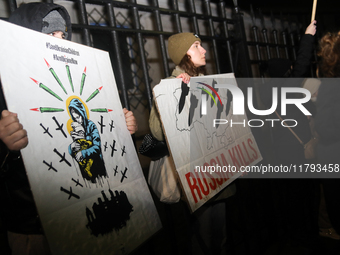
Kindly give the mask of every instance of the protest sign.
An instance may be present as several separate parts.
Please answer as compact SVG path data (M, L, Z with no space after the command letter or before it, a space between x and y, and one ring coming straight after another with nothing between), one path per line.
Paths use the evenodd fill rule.
M161 225L157 212L142 171L130 133L127 129L108 53L102 51L20 27L0 20L0 33L4 35L0 39L0 75L4 94L9 111L17 113L20 121L27 131L29 143L21 152L30 184L43 227L53 254L129 254L160 229Z
M179 179L191 210L196 210L241 175L245 167L254 165L261 161L262 157L255 140L247 123L247 115L233 115L233 96L230 90L223 88L223 84L238 86L233 74L216 75L192 77L188 86L179 79L165 79L153 89L156 102L160 115L167 142L173 157Z

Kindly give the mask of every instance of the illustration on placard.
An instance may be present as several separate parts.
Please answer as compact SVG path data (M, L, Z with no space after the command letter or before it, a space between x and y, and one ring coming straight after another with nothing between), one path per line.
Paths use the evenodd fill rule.
M102 147L102 141L101 134L107 132L111 133L115 127L113 120L109 120L108 125L105 124L106 118L101 114L97 125L90 117L90 111L96 113L104 114L112 111L111 109L99 108L89 109L87 103L95 98L103 88L103 86L96 89L83 101L82 97L83 93L86 89L85 83L86 77L86 66L81 76L79 91L79 96L75 95L75 87L72 79L70 66L66 64L66 71L70 88L72 89L72 95L68 95L67 86L64 85L54 69L50 65L46 59L44 60L49 70L68 99L63 99L64 95L59 95L50 87L40 82L35 78L29 78L42 89L59 101L65 102L65 109L61 107L60 108L44 106L30 109L30 110L42 113L55 113L52 119L56 126L55 130L61 133L64 138L71 139L67 148L63 151L54 147L52 151L59 156L59 163L65 164L62 167L70 167L77 171L77 176L82 177L86 187L89 188L93 185L103 187L105 179L110 178L104 160L103 153L107 153L112 158L117 150L119 145L117 141L113 139L112 144L108 146L108 142L106 140ZM110 199L102 189L101 193L102 197L97 198L97 201L92 204L92 208L86 207L84 212L88 220L86 227L92 235L97 236L107 234L115 230L116 232L125 226L130 217L133 207L124 191L115 190L114 192L109 188ZM68 188L61 186L60 191L68 195L66 199L79 199L82 197L76 192L85 187L80 179L71 178L75 186ZM119 174L118 168L119 162L116 162L112 178L119 178L121 184L127 177L128 167L124 164ZM42 122L40 125L43 129L43 133L53 138L52 129ZM66 123L57 118L57 114L67 111L69 118ZM43 163L51 170L58 172L58 168L44 159ZM117 153L117 156L124 157L126 152L124 144L121 149L121 153ZM121 173L122 177L117 176Z
M183 191L192 212L198 209L241 175L240 167L257 164L262 158L259 150L249 127L241 125L246 122L246 115L233 114L235 99L230 91L222 86L226 84L237 86L236 80L233 74L219 74L221 75L191 77L189 85L184 84L180 79L165 79L153 88L155 98L167 141ZM206 171L207 168L219 169L233 167L233 171L227 170Z
M98 130L96 126L92 121L88 119L88 115L84 105L79 99L73 98L70 102L68 109L72 119L71 125L72 131L69 132L73 140L73 141L69 146L69 152L72 157L78 162L80 168L81 174L84 179L89 180L93 183L95 183L98 177L106 177L107 175L102 155L101 148L101 139Z
M20 151L22 160L42 228L52 254L130 254L160 230L162 225L143 172L132 137L128 129L119 91L108 52L66 40L63 40L0 20L0 31L7 36L0 36L0 48L4 49L0 55L1 88L8 111L17 115L20 123L27 134L28 145Z
M89 111L86 105L86 103L93 99L103 87L102 85L99 89L96 89L87 99L85 104L81 98L74 95L68 97L66 101L66 109L70 117L66 125L67 130L72 140L67 151L77 163L82 177L91 183L96 183L103 178L108 177L102 153L101 144L101 137L96 125L89 117ZM35 79L30 77L38 86L60 101L64 101L60 96L49 87L43 84ZM62 83L54 69L50 65L46 59L44 60L49 70L66 95L69 94ZM64 108L42 107L31 109L31 110L43 113L52 112L64 112ZM55 122L57 126L57 130L61 131L66 139L67 136L63 128L65 124L60 124L57 118L54 115L52 118ZM67 63L65 66L72 93L74 89L70 68ZM81 78L80 87L80 95L82 95L85 86L86 70L86 66ZM53 151L61 157L61 160L71 166L70 162L65 158L65 154L63 155L56 149ZM97 108L90 110L94 112L106 113L112 111L104 108ZM45 127L43 123L39 124L49 136L53 137L49 131L49 128ZM102 123L100 123L102 133L104 125ZM52 162L50 165L46 162L44 163L52 167Z
M113 193L111 189L109 190L110 198L107 197L103 190L101 193L103 196L98 198L98 202L93 203L92 210L86 207L86 213L88 221L87 228L91 229L91 234L95 236L102 235L112 232L113 230L118 231L126 225L126 221L130 219L130 214L133 210L133 207L130 203L125 192L123 191L118 192L117 190Z
M192 82L191 88L183 82L181 83L180 92L180 97L178 98L177 88L173 94L178 102L178 108L175 113L176 123L177 130L190 130L195 127L196 121L200 125L204 125L202 119L203 116L200 102L202 97L205 104L205 109L209 103L208 94L210 97L210 106L209 111L214 105L217 107L215 119L220 119L222 113L226 115L229 120L232 116L231 112L233 96L229 90L225 93L218 93L218 88L215 88L217 81L213 78L210 85L205 82ZM209 139L208 146L208 150L212 149L212 137L215 136L221 140L225 147L234 142L234 140L226 130L230 127L228 123L219 128L220 124L215 125L214 133L209 133L207 127L203 128L208 132L207 137ZM182 113L186 102L186 97L190 97L187 102L189 109L189 113ZM188 121L187 122L181 120L181 114L183 114L184 119L187 115ZM216 100L214 95L218 98ZM223 99L224 105L222 102Z

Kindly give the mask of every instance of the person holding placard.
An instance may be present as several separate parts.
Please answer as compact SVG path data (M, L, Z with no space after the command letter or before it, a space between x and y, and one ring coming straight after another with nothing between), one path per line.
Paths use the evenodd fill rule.
M277 237L288 247L295 249L301 248L312 251L318 237L317 210L315 206L317 199L316 193L317 189L316 181L310 178L307 174L293 175L283 177L275 173L274 179L270 180L272 184L272 191L277 202L273 208L272 213L277 218L274 225L276 229ZM267 61L268 65L267 74L270 78L268 82L260 85L260 97L262 102L268 110L272 103L272 92L273 88L300 88L302 85L303 78L309 74L315 40L316 26L316 22L314 19L306 29L304 34L300 40L296 60L294 63L287 59L271 59ZM304 152L304 147L297 138L291 131L292 129L304 144L311 140L312 136L308 118L294 105L287 106L286 113L283 117L281 110L281 100L278 95L278 108L272 117L276 119L285 118L289 120L296 120L297 124L290 129L286 127L291 124L279 125L276 122L272 127L272 147L275 157L273 163L278 166L299 166L303 167L311 163L306 158ZM315 107L311 100L303 104L311 114L315 115ZM297 93L290 93L287 97L292 99L302 97Z
M49 254L51 253L42 228L28 180L23 162L21 158L20 150L25 148L28 144L28 139L27 132L21 123L17 114L7 110L7 108L1 86L0 93L0 109L1 113L0 128L0 202L2 205L0 209L0 216L3 224L7 231L8 241L12 255L39 254ZM65 7L51 3L34 3L22 4L17 10L13 12L9 18L9 22L30 29L62 39L71 40L72 30L70 17ZM132 134L137 131L137 125L136 120L132 112L124 108L123 110L128 130Z
M8 240L12 254L30 254L31 251L35 254L50 254L49 247L45 238L27 178L24 165L19 151L28 145L28 139L26 131L20 122L17 114L7 110L3 94L1 89L1 113L0 128L1 150L1 172L0 197L2 206L0 212L3 223L7 230ZM60 38L64 38L70 40L72 34L70 17L66 9L60 5L52 4L32 3L23 5L14 12L9 18L9 22Z
M194 222L192 226L194 229L195 235L200 245L191 247L193 253L209 250L213 254L224 254L226 251L226 208L225 199L235 194L236 190L236 185L232 183L208 202L196 211L193 215ZM206 63L205 50L202 45L199 36L192 33L186 32L176 34L169 37L168 42L168 50L169 56L176 66L169 78L181 78L183 83L189 83L191 77L206 75L205 67ZM152 136L159 141L164 141L165 139L159 114L155 104L154 104L151 110L149 121L150 128ZM170 156L165 155L162 159L151 161L150 168L150 172L165 171L174 173L175 167ZM175 200L171 203L179 201Z
M190 77L195 76L200 76L204 75L206 71L205 69L206 61L205 56L206 50L202 47L201 43L201 39L196 35L192 33L179 33L169 37L168 50L169 55L171 59L172 59L176 66L169 78L181 78L184 83L189 83ZM160 119L159 114L156 109L156 105L154 104L151 110L149 121L150 129L152 134L156 139L160 141L164 141L164 136Z

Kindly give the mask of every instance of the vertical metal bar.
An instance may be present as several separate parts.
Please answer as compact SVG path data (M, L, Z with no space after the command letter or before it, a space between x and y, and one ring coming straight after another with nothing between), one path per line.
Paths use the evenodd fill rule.
M166 78L167 77L171 76L170 75L167 56L165 42L163 33L159 35L159 40L161 48L161 52L163 64L163 66ZM160 32L163 32L163 28L160 14L159 9L158 9L154 11L154 12L156 19L157 30ZM155 7L159 8L158 0L153 0L153 3Z
M262 29L262 33L264 41L266 45L267 59L270 59L271 57L270 49L268 40L267 31L265 24L264 17L260 9L259 8L259 13L261 21Z
M289 35L292 48L293 59L295 62L296 58L296 52L294 38L294 33L292 32L291 25L291 19L289 15L288 17L288 31Z
M153 97L152 92L150 88L151 88L148 71L147 67L147 63L146 59L144 46L143 42L143 38L141 33L137 33L136 35L137 37L139 47L140 55L142 63L142 67L144 78L145 83L147 90L147 94L149 105L153 106L152 105L152 99ZM140 22L139 18L138 11L137 7L132 7L132 11L134 20L134 23L135 29L139 30L141 29ZM133 0L134 3L136 3L136 0Z
M283 17L281 12L280 14L281 23L282 29L282 34L281 32L282 36L283 42L286 58L289 59L288 47L287 40L287 35L285 31L285 27Z
M276 28L276 23L275 18L273 14L273 12L271 12L271 16L272 28L273 28L272 32L275 46L276 53L276 57L279 58L280 56L279 45L278 40L278 36Z
M286 58L289 59L288 47L287 42L287 35L285 31L283 29L282 34L283 41L285 52Z
M272 32L274 40L274 42L276 46L275 46L277 58L280 58L280 54L279 47L278 36L277 31L275 28Z
M179 13L176 13L174 14L176 26L178 32L182 32L181 22L180 21L180 17ZM179 11L178 4L178 0L173 0L173 4L174 10L178 12Z
M115 54L119 69L118 72L118 76L119 74L118 80L122 89L122 93L123 107L128 108L126 109L130 110L130 106L124 76L123 69L123 65L120 48L117 31L112 30L111 33ZM107 3L106 6L108 11L109 17L109 24L112 28L117 26L113 7L111 3Z
M79 11L80 9L80 16L79 14L80 20L80 24L87 25L88 25L87 15L85 1L83 0L77 0ZM82 29L83 38L84 40L84 44L88 46L92 46L91 43L89 30L87 28L83 28L85 29Z
M261 68L262 60L261 53L259 45L258 32L258 27L256 25L256 17L252 7L252 4L250 7L251 11L252 25L253 23L252 29L254 37L255 43L255 47L256 51L257 59L259 63L258 66L259 66L260 76L263 77L263 73ZM264 23L262 26L264 27ZM262 19L261 22L263 23Z
M260 52L258 36L258 30L257 26L252 26L253 36L254 34L254 40L256 44L255 45L256 53L258 61L262 61L261 52Z
M208 21L209 23L210 36L214 37L215 35L213 21L211 17L211 11L210 2L209 0L205 0L205 5L207 12L207 14L209 17ZM218 54L217 50L216 39L212 39L213 48L214 58L215 56L215 61L217 72L217 73L221 73L220 68L220 66Z
M10 13L13 13L17 8L17 4L16 0L8 0L9 7L10 11Z
M262 28L262 32L264 40L264 41L266 45L267 59L271 59L271 56L269 44L267 33L267 29L265 27L263 30Z
M287 39L287 35L286 31L283 30L281 34L282 34L282 38L285 51L286 57L288 59L289 59L288 48Z
M304 27L304 22L299 22L299 18L297 15L295 18L298 28L297 33L297 39L299 42L301 38L301 34L304 34L306 27Z
M245 31L244 21L243 20L242 13L239 12L239 10L238 6L235 6L233 15L235 35L235 47L237 50L238 55L235 61L235 63L238 59L242 61L241 64L243 73L241 77L246 77L252 77L251 63L249 57L249 53ZM236 77L240 77L238 74L235 74ZM237 68L235 65L235 69Z
M259 67L260 67L262 59L260 50L259 46L258 31L258 27L256 25L256 19L255 14L253 10L252 5L250 7L251 11L252 25L253 23L252 29L254 37L256 53L257 57L257 59L259 62ZM263 77L263 75L261 69L262 68L259 68L260 72L260 76Z
M230 66L233 73L235 72L231 48L231 45L229 39L229 34L227 20L225 8L225 4L223 0L220 0L219 5L221 13L222 18L224 19L223 24L223 28L225 35L227 39L226 43L227 45L228 54Z
M295 33L291 32L290 35L292 49L293 57L294 62L296 59L296 51L295 47L294 34Z
M258 30L257 26L253 26L252 28L254 36L255 44L256 42L255 47L256 51L257 59L259 62L259 67L261 67L262 61L261 52L259 46L258 34ZM262 77L264 77L264 75L262 71L262 68L259 68L261 78Z
M194 33L199 35L200 33L199 34L199 29L196 14L195 16L196 13L195 4L193 0L189 0L190 10L191 13L194 14L192 17L193 24L194 28Z

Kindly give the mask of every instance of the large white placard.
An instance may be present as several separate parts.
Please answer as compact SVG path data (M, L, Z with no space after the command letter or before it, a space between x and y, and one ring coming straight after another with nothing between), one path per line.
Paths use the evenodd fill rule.
M29 145L21 151L31 187L41 220L53 254L129 254L161 228L161 223L140 166L134 145L127 129L108 53L68 41L60 39L0 21L0 33L7 36L0 36L0 76L7 105L9 110L16 113L28 134Z
M233 115L232 93L225 88L218 88L217 84L228 84L238 86L233 74L216 75L193 77L187 87L180 79L165 79L153 89L158 109L160 114L168 145L172 154L178 175L189 205L192 211L196 210L242 174L243 167L255 165L263 159L250 129L247 125L247 117L243 115ZM202 112L202 108L208 110Z

